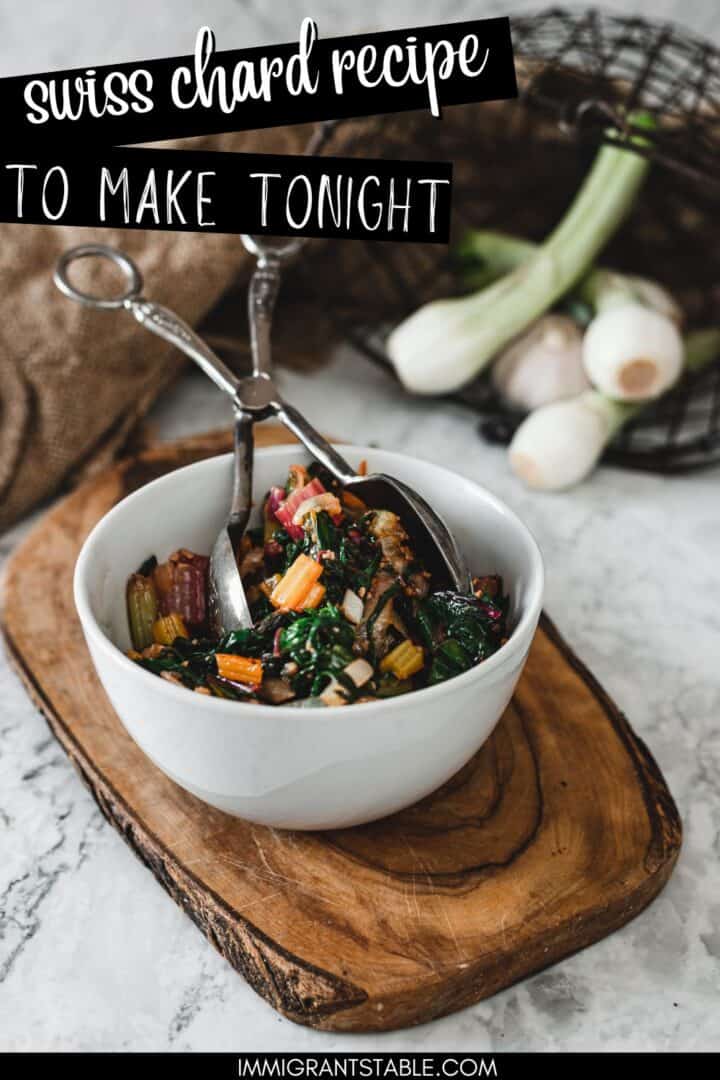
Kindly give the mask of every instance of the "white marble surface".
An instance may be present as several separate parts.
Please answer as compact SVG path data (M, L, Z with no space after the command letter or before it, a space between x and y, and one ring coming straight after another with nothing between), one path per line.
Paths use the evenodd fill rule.
M345 351L323 375L321 396L317 379L284 373L285 390L319 427L448 464L486 484L525 517L543 547L548 569L547 608L570 641L646 738L676 797L685 826L685 843L676 873L660 898L632 924L594 947L475 1007L418 1029L381 1036L338 1036L301 1029L275 1015L222 960L107 825L5 662L0 663L0 1049L275 1050L720 1049L720 682L718 675L720 508L720 470L669 480L604 469L571 495L543 496L527 493L510 477L503 453L480 442L473 417L458 407L411 400L365 361ZM0 6L2 73L185 51L201 14L191 1L97 5L96 0L47 1ZM500 3L367 3L355 10L324 0L313 7L323 31L437 20L505 10ZM201 13L227 45L289 37L307 6L290 0L281 6L206 0ZM226 422L226 406L200 377L188 376L154 416L165 438ZM635 2L633 10L676 14L708 34L714 29L715 0ZM3 559L28 527L27 522L0 539Z

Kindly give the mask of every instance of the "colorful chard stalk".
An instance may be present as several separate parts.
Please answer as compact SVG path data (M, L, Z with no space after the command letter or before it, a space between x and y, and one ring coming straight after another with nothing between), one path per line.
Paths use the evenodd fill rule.
M233 682L253 686L258 686L262 683L263 675L263 665L261 660L234 654L217 653L215 657L219 676Z
M185 549L181 549L171 555L169 559L155 568L153 575L159 598L160 612L165 615L179 614L189 628L199 629L205 626L207 613L206 608L208 557L195 554Z
M140 651L152 644L154 640L153 633L153 627L158 615L159 608L157 591L152 579L141 574L137 573L130 576L127 584L126 597L129 626L133 648Z
M316 479L294 489L275 511L275 517L286 531L293 541L297 541L302 539L304 535L302 524L294 524L293 519L298 508L308 499L325 493L325 489L320 480Z
M170 613L172 614L161 616L154 622L152 630L154 642L161 645L172 645L177 638L189 638L188 630L182 617L176 613Z
M325 587L318 582L323 572L323 564L301 553L273 589L270 599L273 606L286 611L299 610L307 606L311 608L318 606L325 594Z
M381 672L390 672L400 681L407 679L419 672L424 667L424 653L422 647L414 644L410 640L405 640L398 645L381 660L380 668Z
M274 540L275 535L282 526L275 515L285 499L285 490L277 485L270 488L264 504L263 521L263 537L265 545L271 544ZM270 554L277 553L273 547Z

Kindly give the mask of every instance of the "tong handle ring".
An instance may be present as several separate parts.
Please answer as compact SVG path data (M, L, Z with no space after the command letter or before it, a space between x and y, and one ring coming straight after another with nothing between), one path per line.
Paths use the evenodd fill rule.
M105 310L115 310L129 307L131 303L139 297L143 286L143 280L140 270L130 257L124 253L105 244L93 243L74 247L63 253L58 260L53 276L55 285L67 297L88 307ZM68 272L71 264L80 259L89 257L103 258L109 260L121 270L125 283L125 290L117 296L105 298L82 291L71 283Z

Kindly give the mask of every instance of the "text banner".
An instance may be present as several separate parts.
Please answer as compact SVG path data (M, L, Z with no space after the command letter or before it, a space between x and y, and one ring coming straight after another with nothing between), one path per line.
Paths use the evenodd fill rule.
M449 237L452 167L449 163L251 154L141 148L110 148L78 155L71 152L38 155L22 152L0 160L0 220L7 222L228 233L253 233L283 236L331 237L446 243Z
M441 106L513 98L517 93L509 20L505 17L320 40L314 20L304 20L296 43L216 52L213 33L206 27L198 33L194 55L0 79L5 145L24 145L42 138L45 146L75 144L116 145L206 134L423 109L439 115Z

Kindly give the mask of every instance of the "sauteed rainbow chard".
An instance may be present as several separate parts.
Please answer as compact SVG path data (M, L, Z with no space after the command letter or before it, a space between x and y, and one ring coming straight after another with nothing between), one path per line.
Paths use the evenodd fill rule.
M127 608L132 644L129 657L152 673L202 694L246 702L330 706L387 698L439 683L458 675L491 656L507 639L508 600L499 575L473 578L473 596L434 588L431 576L414 554L400 518L388 510L368 508L360 499L342 490L320 466L293 465L284 487L272 487L264 500L261 527L249 531L243 539L238 564L253 617L253 627L230 632L218 641L207 637L207 557L181 548L160 564L153 555L127 581Z

